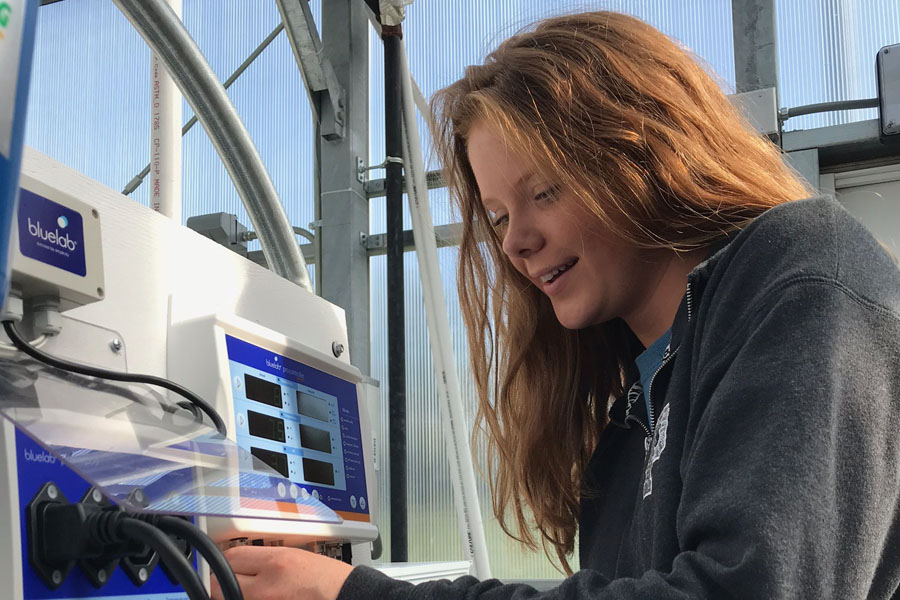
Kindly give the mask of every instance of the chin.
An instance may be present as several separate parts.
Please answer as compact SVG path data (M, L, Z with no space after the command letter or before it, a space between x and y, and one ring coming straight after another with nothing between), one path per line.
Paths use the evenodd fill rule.
M587 314L571 311L559 310L555 310L555 313L559 322L564 328L572 330L577 330L585 328L594 324L594 321Z

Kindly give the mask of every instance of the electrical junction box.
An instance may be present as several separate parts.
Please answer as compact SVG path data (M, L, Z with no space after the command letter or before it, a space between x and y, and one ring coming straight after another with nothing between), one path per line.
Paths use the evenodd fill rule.
M876 62L877 70L878 91L881 134L882 139L890 138L896 140L900 140L900 44L895 44L881 49L878 53Z
M0 419L0 446L5 450L0 456L0 476L5 483L0 493L0 580L3 592L0 596L6 600L188 600L188 596L155 559L146 564L146 581L134 581L128 574L136 565L126 565L124 559L107 568L108 575L103 583L90 580L83 565L79 564L66 573L58 587L51 589L39 576L31 562L28 535L28 506L47 482L53 482L62 498L71 503L79 503L91 489L91 485L49 452L15 427L5 419Z
M363 543L376 539L378 532L374 522L375 479L371 430L362 374L354 367L307 344L236 316L208 315L170 325L168 340L168 377L211 401L227 425L230 439L292 483L280 491L286 498L314 498L335 512L342 520L341 524L307 520L207 517L207 534L218 544L237 541L250 544L301 546L312 543ZM242 472L254 470L252 463L239 465ZM292 318L302 318L302 301Z
M21 293L25 299L41 296L59 296L61 311L104 299L104 278L102 256L100 215L96 209L69 194L22 174L20 182L19 202L13 222L11 238L11 287Z

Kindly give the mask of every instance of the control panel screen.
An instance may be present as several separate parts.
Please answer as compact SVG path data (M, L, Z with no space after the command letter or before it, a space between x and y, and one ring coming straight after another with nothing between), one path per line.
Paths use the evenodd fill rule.
M248 410L247 415L248 428L251 436L260 437L279 442L285 442L285 425L283 419Z
M259 459L287 478L289 475L288 463L286 454L251 446L250 448L251 454Z
M368 503L356 384L288 357L226 334L226 344L230 371L235 423L235 435L237 444L297 486L291 493L312 495L346 518L368 520Z
M296 393L298 405L298 410L300 414L315 419L327 422L329 413L327 402L320 398L299 391Z
M311 426L300 424L300 441L302 447L330 454L332 451L332 446L331 435L328 431Z
M314 459L304 458L303 463L304 472L307 480L313 483L319 483L327 485L334 485L334 471L331 463L319 461Z
M244 380L246 391L246 398L279 408L282 406L282 400L281 387L269 381L248 374L244 374Z

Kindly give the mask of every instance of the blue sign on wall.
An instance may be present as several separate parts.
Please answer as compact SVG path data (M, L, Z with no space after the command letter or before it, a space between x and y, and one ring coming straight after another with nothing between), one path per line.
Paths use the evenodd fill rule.
M20 251L25 256L80 276L86 276L83 220L80 213L29 191L22 189L20 193L18 219L18 227Z

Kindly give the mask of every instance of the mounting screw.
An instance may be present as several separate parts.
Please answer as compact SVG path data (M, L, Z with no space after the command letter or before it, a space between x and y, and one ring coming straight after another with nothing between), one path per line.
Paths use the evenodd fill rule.
M120 339L114 338L109 344L112 351L117 354L121 351L123 345Z
M148 578L148 574L147 569L142 567L139 571L138 573L138 577L142 582L146 582Z
M338 342L333 342L332 346L332 350L335 357L339 357L343 354L344 350L344 345Z
M47 495L52 499L56 499L58 495L58 490L54 485L50 485L47 489Z
M97 572L97 576L98 580L102 583L105 583L107 580L107 574L105 570L102 569Z
M51 575L52 580L55 585L59 585L62 581L62 575L61 571L57 570L54 570Z
M103 499L102 495L98 489L94 488L91 493L92 497L92 498L96 503L100 503Z

